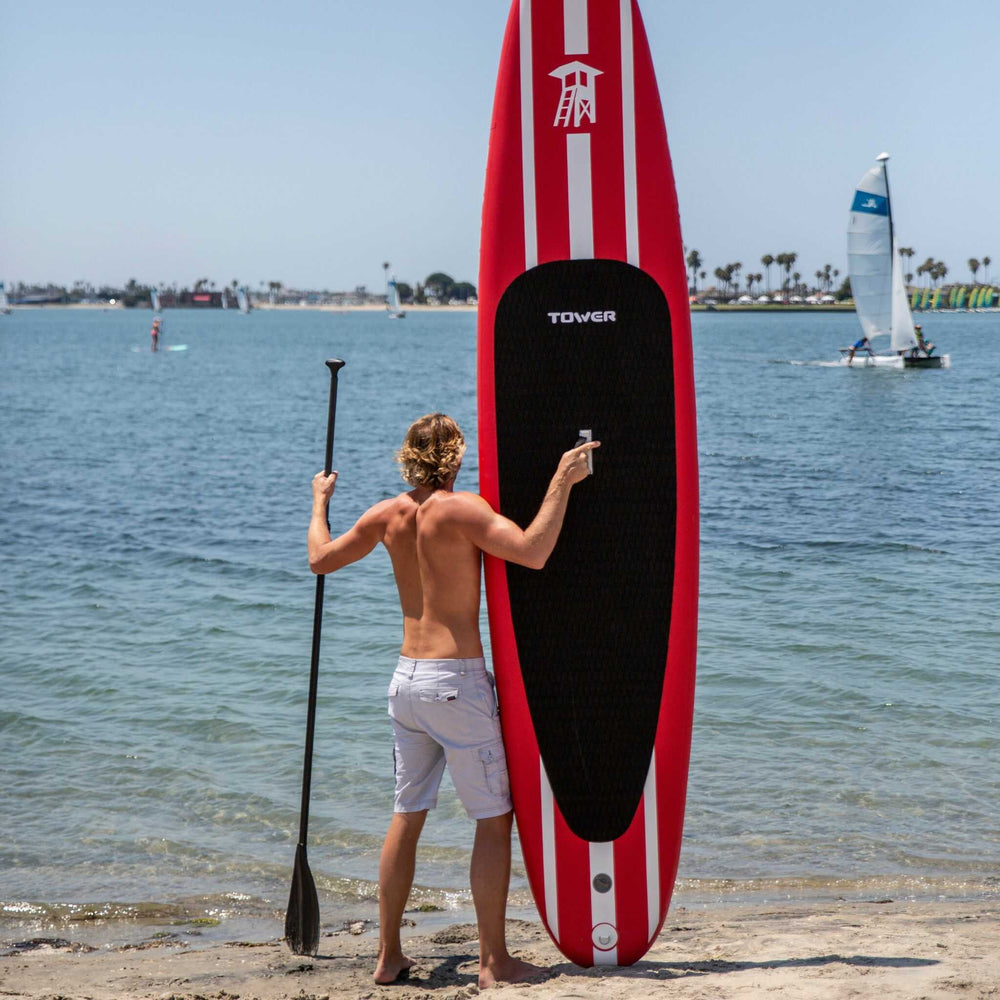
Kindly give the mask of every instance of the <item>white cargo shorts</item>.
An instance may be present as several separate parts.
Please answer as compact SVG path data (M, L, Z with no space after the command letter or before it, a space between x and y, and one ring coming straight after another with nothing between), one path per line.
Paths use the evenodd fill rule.
M512 809L506 758L501 735L493 677L486 669L484 659L417 660L401 656L388 689L388 711L394 730L395 793L394 812L408 813L434 808L446 763L454 785L470 818L477 820L503 815Z

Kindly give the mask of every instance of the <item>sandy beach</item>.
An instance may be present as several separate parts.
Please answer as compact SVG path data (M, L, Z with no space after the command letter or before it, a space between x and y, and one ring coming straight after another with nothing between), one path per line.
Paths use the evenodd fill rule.
M784 997L826 999L878 996L884 1000L933 1000L958 997L981 1000L1000 996L1000 908L994 899L975 903L870 901L672 910L657 943L642 962L624 969L581 969L563 961L538 922L512 919L507 926L512 952L551 971L540 983L499 988L541 1000L675 997L702 1000ZM176 1000L309 1000L336 997L461 1000L478 994L475 928L466 922L421 931L418 915L406 938L407 951L418 963L405 982L389 987L375 987L371 977L376 937L371 923L358 922L324 932L317 958L295 957L278 939L280 924L273 940L200 944L196 932L164 932L125 946L93 948L63 936L3 943L0 956L0 995L9 998L93 998L154 998Z

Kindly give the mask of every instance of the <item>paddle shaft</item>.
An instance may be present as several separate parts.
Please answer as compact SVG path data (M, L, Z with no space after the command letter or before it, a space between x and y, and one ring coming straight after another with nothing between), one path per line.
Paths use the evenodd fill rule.
M319 669L319 662L324 596L324 575L318 575L316 582L309 694L300 815L299 845L304 846L307 840L313 754ZM344 366L345 362L338 359L326 360L331 376L324 471L325 475L331 474L339 370ZM327 513L327 524L329 529L329 513Z

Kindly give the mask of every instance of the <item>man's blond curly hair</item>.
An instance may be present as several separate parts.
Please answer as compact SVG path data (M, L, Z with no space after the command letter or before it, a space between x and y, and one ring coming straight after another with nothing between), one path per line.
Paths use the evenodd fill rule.
M400 464L402 479L411 486L443 487L457 476L466 448L464 437L456 422L450 417L442 413L434 413L423 416L413 423L408 430L402 446L396 454L396 461Z

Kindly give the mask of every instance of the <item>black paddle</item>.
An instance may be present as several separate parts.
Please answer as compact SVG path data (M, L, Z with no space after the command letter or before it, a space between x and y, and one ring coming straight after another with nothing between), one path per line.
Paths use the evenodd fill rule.
M315 955L318 949L320 932L320 918L318 898L314 880L308 865L306 848L318 682L320 645L324 592L324 575L317 575L316 583L310 681L300 817L300 832L295 857L292 882L285 923L285 939L293 953L300 955ZM338 372L346 363L338 358L325 361L331 373L331 381L324 471L327 476L331 473L338 378Z

